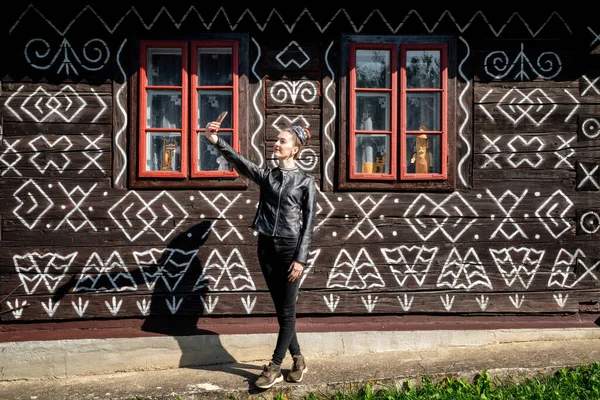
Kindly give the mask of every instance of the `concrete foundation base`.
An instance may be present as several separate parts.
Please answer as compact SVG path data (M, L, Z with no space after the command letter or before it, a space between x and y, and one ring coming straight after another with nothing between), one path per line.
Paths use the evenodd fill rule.
M106 374L119 372L146 371L237 362L241 363L270 359L276 340L276 334L231 334L227 335L208 335L173 337L168 336L116 339L98 339L10 342L0 344L0 380L41 379ZM553 329L441 330L407 331L383 331L298 333L304 355L310 357L321 357L412 350L427 350L509 343L551 341L562 342L576 340L600 339L600 329L594 328Z

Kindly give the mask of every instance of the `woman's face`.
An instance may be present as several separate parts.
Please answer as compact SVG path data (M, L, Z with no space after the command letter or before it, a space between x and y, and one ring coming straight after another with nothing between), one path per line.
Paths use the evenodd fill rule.
M281 131L278 136L277 140L274 145L274 155L279 159L283 159L292 158L293 156L298 150L297 146L295 144L295 139L292 132L288 131Z

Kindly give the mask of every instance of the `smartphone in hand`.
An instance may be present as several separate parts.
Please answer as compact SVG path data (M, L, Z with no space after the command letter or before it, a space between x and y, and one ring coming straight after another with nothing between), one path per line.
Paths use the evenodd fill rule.
M222 111L219 115L216 120L217 121L221 124L227 115L228 113L228 111Z
M222 123L226 116L227 116L228 112L229 111L222 111L218 116L216 119L216 122ZM211 128L210 131L211 132L216 132L216 130Z

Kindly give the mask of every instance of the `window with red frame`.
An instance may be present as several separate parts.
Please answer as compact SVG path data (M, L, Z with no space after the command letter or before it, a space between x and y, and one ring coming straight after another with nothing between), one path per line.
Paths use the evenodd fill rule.
M210 40L206 41L141 41L140 46L139 100L138 175L143 178L204 178L237 177L237 173L217 152L215 148L204 138L204 128L209 121L215 120L222 111L229 111L218 134L238 151L239 141L237 136L238 82L238 42L234 40Z
M345 171L341 171L342 187L353 188L368 187L377 188L376 183L382 183L382 188L396 187L402 188L402 182L410 182L413 187L419 181L433 182L440 181L439 188L448 188L449 174L449 139L451 135L448 120L449 78L449 45L447 39L429 42L424 39L412 40L402 37L395 37L385 41L347 41L348 69L346 73L348 85L348 108L344 114L349 116L344 131L347 136L345 141L347 158ZM361 186L361 182L374 184L369 186Z

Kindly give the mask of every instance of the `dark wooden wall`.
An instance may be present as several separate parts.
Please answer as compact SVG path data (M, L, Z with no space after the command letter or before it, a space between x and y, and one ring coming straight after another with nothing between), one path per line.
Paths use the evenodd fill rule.
M278 119L308 122L314 137L302 160L302 167L314 174L320 185L315 241L299 294L298 311L301 316L379 315L491 315L576 315L584 310L597 311L599 301L600 161L600 73L599 67L600 22L570 10L529 12L516 4L497 6L503 9L403 9L295 7L260 8L172 6L109 6L93 2L66 10L42 3L6 6L0 38L1 117L0 176L0 319L5 323L144 318L154 315L252 316L274 314L257 262L254 234L248 229L259 197L255 189L237 190L128 189L128 138L132 121L127 48L132 36L189 34L199 32L246 33L250 36L248 140L263 152L247 151L251 159L268 165ZM393 35L451 34L457 37L457 99L453 106L456 129L456 191L446 193L336 191L340 115L338 111L339 39L342 33Z

